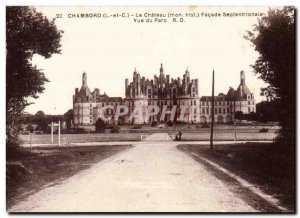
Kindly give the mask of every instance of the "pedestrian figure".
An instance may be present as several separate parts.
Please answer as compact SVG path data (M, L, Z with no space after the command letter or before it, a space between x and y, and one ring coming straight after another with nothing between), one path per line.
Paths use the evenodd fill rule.
M182 133L180 130L177 135L176 133L176 135L175 140L178 141L182 140L181 139Z
M179 136L179 140L181 140L182 132L180 130L178 134Z

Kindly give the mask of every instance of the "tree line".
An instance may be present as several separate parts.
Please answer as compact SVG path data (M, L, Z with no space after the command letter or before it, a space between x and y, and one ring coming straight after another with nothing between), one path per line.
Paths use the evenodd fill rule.
M27 125L26 130L28 130L32 129L37 131L50 132L50 129L49 124L51 124L51 122L57 123L58 121L63 122L65 122L66 126L66 129L71 129L71 127L73 116L73 110L71 109L64 114L62 115L48 115L43 112L44 111L39 111L35 114L22 114L20 119L20 123Z

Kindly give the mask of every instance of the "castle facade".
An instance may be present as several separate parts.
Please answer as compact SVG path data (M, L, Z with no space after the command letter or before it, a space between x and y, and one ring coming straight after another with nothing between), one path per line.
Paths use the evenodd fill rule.
M134 124L146 124L154 122L166 122L170 121L188 123L210 123L212 119L211 105L212 101L211 96L199 96L198 85L198 79L191 79L189 70L187 69L181 78L170 78L170 75L165 75L162 63L159 72L159 76L154 75L153 79L149 79L141 76L136 70L133 73L133 77L131 82L125 78L125 98L119 97L109 97L105 92L101 95L99 89L90 90L87 84L87 74L83 72L82 81L82 85L80 89L76 88L73 97L73 106L74 118L73 123L75 126L84 125L94 125L99 117L111 117L107 122L112 122ZM238 111L245 113L256 112L256 105L253 93L251 93L245 82L245 71L240 71L240 84L236 90L230 87L226 95L221 93L214 98L215 106L214 118L216 123L229 123L233 121L234 113ZM155 112L154 108L161 108ZM140 116L134 116L137 112Z

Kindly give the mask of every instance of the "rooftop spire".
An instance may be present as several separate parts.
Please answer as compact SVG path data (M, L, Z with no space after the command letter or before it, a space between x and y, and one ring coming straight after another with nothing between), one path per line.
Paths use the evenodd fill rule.
M161 74L165 73L164 72L163 65L161 62L160 73Z
M82 76L82 85L83 87L87 87L87 75L85 71Z
M240 82L243 86L245 83L245 72L242 70L240 73Z

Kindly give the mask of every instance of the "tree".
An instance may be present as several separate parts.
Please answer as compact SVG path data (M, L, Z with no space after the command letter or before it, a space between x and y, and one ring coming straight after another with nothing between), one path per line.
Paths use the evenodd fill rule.
M21 115L25 107L29 105L28 97L38 98L38 94L44 92L44 84L48 81L43 72L31 63L33 55L37 54L49 59L52 54L60 54L60 40L62 35L62 31L59 31L56 26L54 20L50 21L40 13L39 13L32 7L22 7L10 6L6 8L6 112L7 116L6 125L7 145L14 145L18 144L18 132Z
M281 128L277 140L278 144L281 144L287 147L293 148L295 143L295 108L296 104L295 93L295 84L296 78L295 69L295 11L294 7L285 7L282 9L269 10L268 14L260 19L257 25L255 25L253 31L248 31L246 38L252 42L255 49L260 55L253 66L254 72L260 76L258 77L270 85L261 90L261 94L265 96L276 104L276 110Z
M262 101L256 105L256 108L257 120L263 122L277 122L279 121L277 113L277 107L276 102L272 101Z
M242 111L236 111L234 114L234 118L238 120L242 120L244 117L244 115Z
M36 130L43 131L43 132L47 132L48 128L48 123L47 118L44 112L43 111L39 111L33 116L36 118L34 118L37 125Z
M96 132L100 132L101 133L105 131L106 123L100 118L99 117L95 124L95 126Z
M66 122L67 129L71 129L72 122L73 118L73 109L68 110L64 115L64 118Z
M34 129L35 128L31 125L33 124L28 124L26 128L26 130L32 132Z

